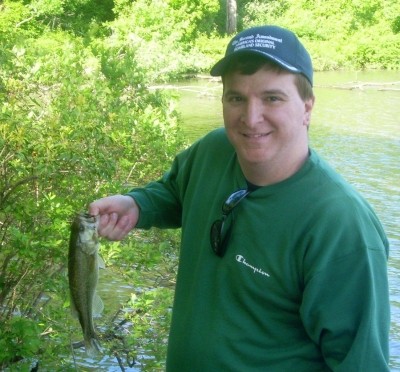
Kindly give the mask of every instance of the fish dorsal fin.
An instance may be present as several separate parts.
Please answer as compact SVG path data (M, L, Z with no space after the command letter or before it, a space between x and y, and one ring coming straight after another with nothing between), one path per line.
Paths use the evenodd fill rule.
M94 295L93 300L92 312L94 316L98 316L99 315L103 312L104 308L104 306L103 302L97 293L97 291Z

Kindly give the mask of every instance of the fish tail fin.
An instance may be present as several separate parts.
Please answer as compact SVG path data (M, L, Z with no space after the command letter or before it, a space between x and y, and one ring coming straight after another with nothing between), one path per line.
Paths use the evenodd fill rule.
M100 344L98 340L95 338L91 337L90 339L86 340L85 341L85 346L86 352L88 356L93 358L94 357L99 353L102 353L102 349Z

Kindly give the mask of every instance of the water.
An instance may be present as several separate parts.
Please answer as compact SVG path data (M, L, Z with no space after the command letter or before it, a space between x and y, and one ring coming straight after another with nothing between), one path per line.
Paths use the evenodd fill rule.
M124 344L128 335L132 335L140 324L140 320L133 321L130 316L136 311L128 305L128 301L132 296L147 290L153 290L158 285L153 273L151 273L151 280L146 281L143 274L141 277L141 284L146 284L146 287L139 287L135 281L136 286L122 278L117 272L107 268L100 271L98 286L98 293L104 302L105 311L101 315L94 318L94 323L99 335L103 337L111 334L112 346L110 349L110 338L108 343L99 341L103 348L102 352L93 357L89 357L86 353L83 347L77 348L69 355L60 356L71 364L76 363L75 367L81 372L103 371L106 372L117 372L121 371L130 372L150 371L153 372L162 371L163 368L157 366L157 356L155 356L153 350L147 350L145 345L140 345L140 340L136 338L137 344L133 347ZM79 341L83 338L80 328L77 324L77 319L74 319L72 324L75 332L71 337L71 341ZM70 369L58 369L64 371L75 370L72 366ZM151 342L160 342L148 336ZM115 338L115 334L121 336L120 338Z
M392 316L390 337L391 367L392 371L400 371L400 186L400 74L396 72L325 72L316 74L315 79L316 104L313 113L310 130L311 145L339 171L348 181L354 185L374 207L384 226L390 241L389 278ZM182 84L179 90L181 94L180 108L185 124L184 130L187 138L193 141L212 129L222 125L221 85L218 80L203 80ZM388 84L395 81L398 84Z

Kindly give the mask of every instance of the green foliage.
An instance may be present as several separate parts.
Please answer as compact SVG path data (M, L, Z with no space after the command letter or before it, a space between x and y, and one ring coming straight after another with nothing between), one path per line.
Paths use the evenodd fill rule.
M171 1L171 7L168 1L160 0L153 1L145 0L138 0L129 4L117 2L115 10L119 16L115 21L108 23L109 28L112 35L109 39L115 49L125 53L134 53L136 61L140 66L146 66L148 78L152 81L164 82L173 80L185 73L201 70L203 57L194 45L194 40L197 34L195 24L196 20L201 18L205 7L197 7L193 4L188 2L180 7L180 3Z
M186 29L186 37L182 40L185 42L190 42L199 36L201 33L212 34L217 30L217 25L215 21L220 10L220 5L218 0L194 0L190 1L184 0L168 0L167 2L171 8L175 11L179 19L189 19L189 28Z
M99 23L111 20L115 17L112 10L113 6L113 0L32 0L24 2L26 8L30 10L30 17L23 21L37 23L45 25L49 28L54 29L60 28L64 30L69 30L77 34L81 34L88 31L91 23Z
M280 0L273 0L268 2L258 1L249 2L245 6L245 15L243 21L243 27L268 23L290 28L298 34L311 52L316 70L344 68L399 68L399 61L398 54L400 38L397 32L397 18L400 11L400 4L395 1L373 0L366 1L356 0L349 1L345 0L314 1L304 0L300 1Z
M113 45L112 36L97 40L78 38L62 30L49 30L45 24L39 33L28 27L22 32L14 32L13 27L1 29L4 48L1 57L4 62L0 71L0 92L2 103L0 114L0 263L0 322L11 325L7 334L2 335L3 342L9 343L11 339L8 335L17 333L17 324L11 323L16 312L33 323L50 316L46 321L52 325L52 335L67 344L65 330L56 320L63 316L53 308L51 316L43 311L43 302L62 305L67 294L65 271L68 246L69 222L73 213L85 208L87 203L100 196L121 191L125 184L141 184L151 178L157 178L167 169L172 157L183 145L178 124L178 118L169 94L149 89L146 84L151 81L151 70L135 62L136 50L128 45ZM7 12L1 14L10 26L27 16L25 8L7 4L7 10L15 9L18 14ZM36 338L26 334L20 334L20 358L29 357ZM60 346L44 347L42 359ZM46 8L46 14L55 14L59 8ZM37 2L35 6L46 4Z
M0 368L6 366L11 362L17 362L24 359L36 356L40 346L39 328L33 320L17 316L2 324L0 330ZM18 364L18 371L30 371L29 367L31 363L28 361ZM29 343L25 341L29 339Z
M224 1L151 0L72 0L5 0L0 5L0 192L0 366L38 354L51 365L53 354L66 354L69 341L64 322L67 287L65 272L70 218L97 197L118 192L159 177L168 168L172 158L184 145L172 94L152 87L156 84L206 70L223 55L228 38L220 38L225 28ZM282 0L260 1L240 0L239 5L239 28L264 23L273 23L291 28L302 38L312 53L316 69L357 68L399 68L400 4L394 0L356 0L302 1ZM178 232L137 232L123 244L104 244L102 251L109 265L121 268L120 274L142 287L129 305L136 310L126 315L136 326L134 334L128 341L136 349L157 356L151 370L163 362L177 260ZM56 366L70 363L58 360Z
M107 247L103 247L102 252L106 262L119 272L119 276L124 277L130 283L134 283L135 290L131 293L129 301L124 305L123 310L125 321L133 324L129 333L120 333L124 340L123 344L114 341L114 349L121 353L128 346L130 353L140 364L140 369L144 371L161 371L165 370L166 349L170 323L175 281L178 263L178 250L180 235L180 231L174 231L156 230L156 233L149 231L136 231L123 243L109 243Z
M22 27L25 19L29 18L29 10L20 2L12 2L4 4L0 4L0 41L1 39L0 48L0 62L2 67L9 63L10 53L9 49L20 41L32 34L32 33L26 30Z
M165 370L165 362L168 336L171 317L171 307L173 300L173 289L160 287L144 291L138 295L132 294L131 298L128 305L135 311L129 313L128 317L135 325L133 332L128 339L133 349L138 351L143 354L150 358L145 363L142 370L146 371Z

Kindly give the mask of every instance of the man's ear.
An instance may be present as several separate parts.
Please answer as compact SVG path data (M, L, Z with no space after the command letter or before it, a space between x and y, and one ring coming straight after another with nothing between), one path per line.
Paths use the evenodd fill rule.
M303 124L304 125L308 127L310 123L311 119L311 113L313 109L315 101L315 97L313 97L304 102L305 108Z

